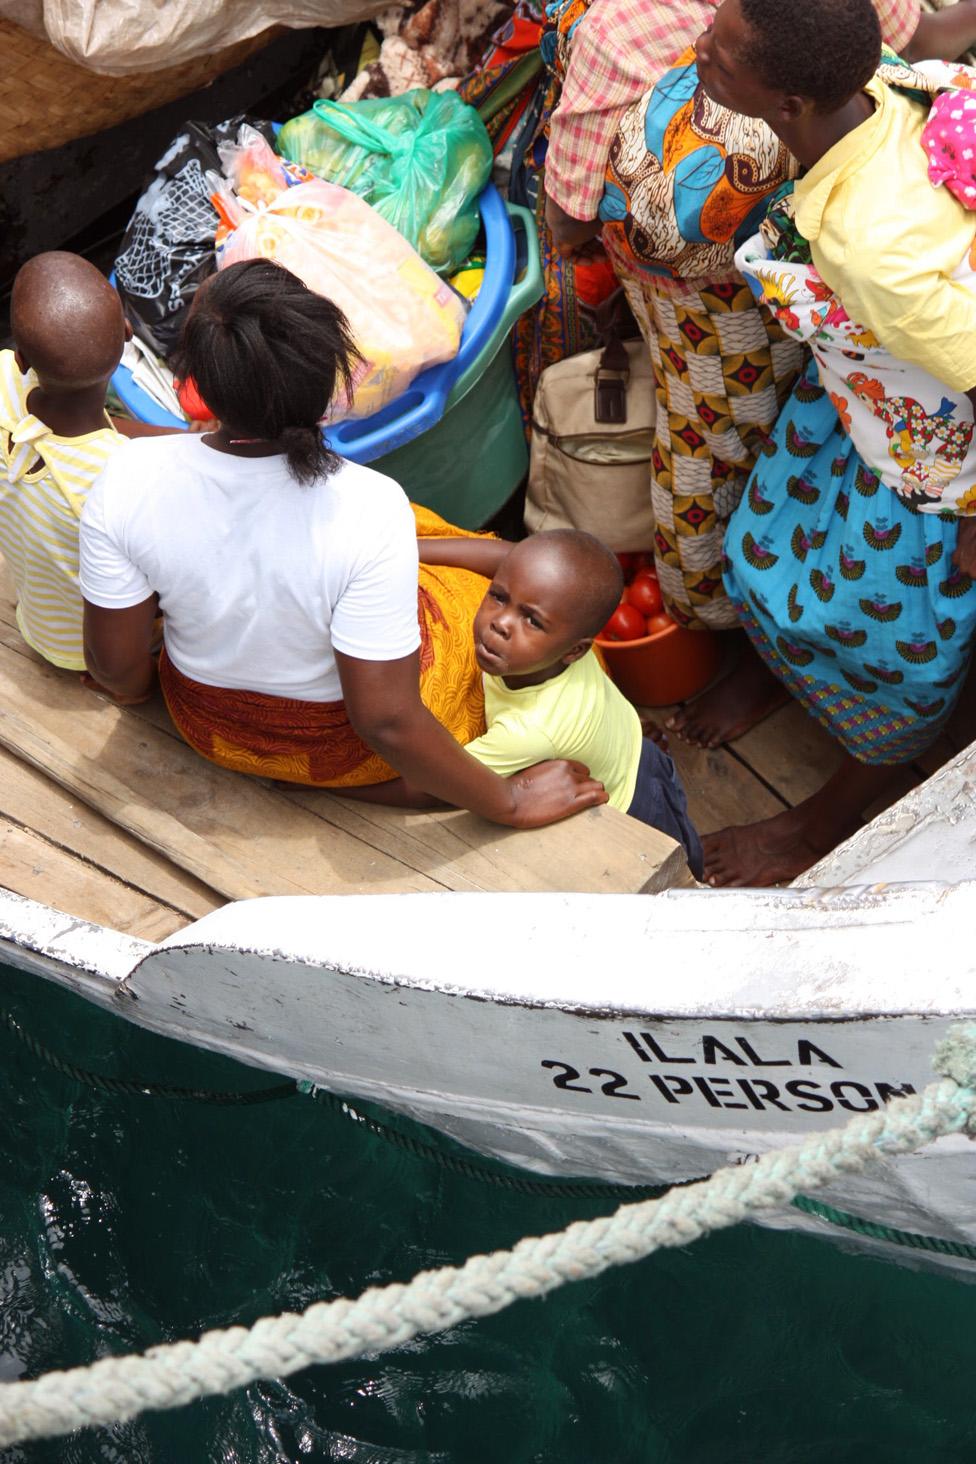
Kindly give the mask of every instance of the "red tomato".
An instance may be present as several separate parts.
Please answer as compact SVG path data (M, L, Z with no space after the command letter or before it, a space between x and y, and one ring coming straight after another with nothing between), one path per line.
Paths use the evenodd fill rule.
M617 558L625 577L629 579L638 568L640 567L638 563L639 556L632 552L625 551L615 554Z
M655 571L655 561L654 554L652 550L642 551L634 555L636 569Z
M667 612L662 611L649 616L646 621L646 635L653 635L673 627L676 623Z
M638 609L644 617L656 615L662 610L663 600L657 580L645 571L636 577L625 593L629 604Z
M628 641L643 637L645 633L644 617L635 607L622 602L613 613L600 634L603 639L615 641Z

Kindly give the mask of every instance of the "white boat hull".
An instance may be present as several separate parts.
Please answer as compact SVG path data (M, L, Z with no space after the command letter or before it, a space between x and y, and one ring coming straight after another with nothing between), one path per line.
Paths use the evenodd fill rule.
M970 935L976 887L967 883L727 893L675 892L650 897L577 895L420 895L262 899L228 905L158 945L132 940L11 895L0 898L3 951L8 962L59 982L145 1028L411 1116L480 1152L538 1173L632 1184L667 1183L693 1178L833 1126L930 1081L933 1046L953 1022L976 1013ZM946 1138L929 1149L823 1191L817 1198L862 1220L976 1248L976 1170L968 1140ZM770 1218L773 1225L805 1229L905 1260L973 1270L969 1259L916 1252L840 1230L791 1208Z

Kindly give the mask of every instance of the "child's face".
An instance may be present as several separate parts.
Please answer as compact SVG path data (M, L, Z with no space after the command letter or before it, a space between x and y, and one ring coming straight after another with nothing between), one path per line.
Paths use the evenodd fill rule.
M476 658L482 671L524 685L539 683L557 674L587 651L593 639L580 637L572 584L565 564L550 550L541 552L529 541L515 547L502 563L473 621Z

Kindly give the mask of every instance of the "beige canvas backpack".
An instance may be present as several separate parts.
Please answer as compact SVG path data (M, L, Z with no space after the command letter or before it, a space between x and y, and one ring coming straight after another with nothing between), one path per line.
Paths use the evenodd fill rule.
M570 526L591 532L619 552L652 548L654 527L650 493L650 471L656 413L653 372L647 346L641 339L623 342L612 338L604 349L582 353L551 365L541 376L533 408L530 467L524 521L529 532Z

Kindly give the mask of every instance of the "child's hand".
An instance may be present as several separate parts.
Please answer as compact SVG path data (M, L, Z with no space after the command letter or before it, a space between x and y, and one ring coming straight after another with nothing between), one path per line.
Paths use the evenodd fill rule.
M220 425L218 420L214 418L208 419L188 419L187 429L189 433L199 435L211 433L216 431Z

